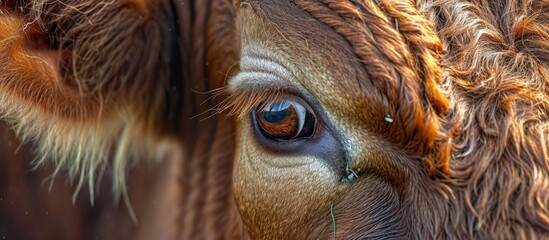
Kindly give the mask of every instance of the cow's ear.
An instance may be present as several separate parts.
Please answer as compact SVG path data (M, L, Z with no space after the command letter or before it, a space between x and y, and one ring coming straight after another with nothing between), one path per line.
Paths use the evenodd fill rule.
M0 13L0 117L11 124L22 140L33 143L37 148L35 164L39 165L47 161L54 161L57 167L55 172L66 171L79 188L87 183L91 192L99 170L107 164L112 164L114 192L120 193L125 191L125 173L128 162L134 159L144 159L161 158L167 150L166 144L171 145L171 140L164 134L169 126L163 122L167 106L165 96L170 83L168 56L171 39L169 29L160 23L165 20L151 17L144 20L127 8L112 8L108 14L105 9L62 9L65 5L60 3L57 9L49 9L45 6L30 19L6 12Z

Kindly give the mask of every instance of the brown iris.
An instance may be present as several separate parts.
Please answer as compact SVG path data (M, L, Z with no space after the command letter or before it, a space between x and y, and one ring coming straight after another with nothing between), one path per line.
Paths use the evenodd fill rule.
M310 111L301 104L295 101L289 100L283 100L264 105L256 110L256 120L263 134L275 140L287 140L304 137L309 137L312 135L314 128L314 117Z

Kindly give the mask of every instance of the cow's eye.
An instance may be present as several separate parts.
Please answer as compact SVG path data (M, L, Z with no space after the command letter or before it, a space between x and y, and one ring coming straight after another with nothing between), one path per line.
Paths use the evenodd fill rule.
M266 104L262 104L256 109L254 118L262 134L267 137L274 140L281 141L311 137L314 134L316 122L315 116L302 101L295 101L293 100L285 99Z

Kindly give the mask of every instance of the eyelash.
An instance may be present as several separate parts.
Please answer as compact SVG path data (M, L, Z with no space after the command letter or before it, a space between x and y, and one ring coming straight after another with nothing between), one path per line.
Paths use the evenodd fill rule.
M270 89L266 89L254 90L253 88L244 90L242 89L237 89L236 91L232 91L226 99L216 108L217 112L221 112L228 111L228 116L236 116L241 119L249 114L256 109L259 105L264 104L269 104L280 100L289 96L297 96L292 90L281 88ZM217 95L221 95L221 93Z

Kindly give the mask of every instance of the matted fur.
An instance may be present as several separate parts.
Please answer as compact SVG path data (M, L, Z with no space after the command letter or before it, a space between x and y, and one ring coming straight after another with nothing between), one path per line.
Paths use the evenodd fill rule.
M449 207L453 213L446 228L447 234L480 238L508 239L513 238L532 239L548 235L539 235L549 230L549 157L548 153L549 117L549 2L538 0L514 1L477 1L443 0L439 1L418 1L418 6L431 22L445 45L443 61L445 79L451 86L451 114L448 118L462 129L454 144L451 166L455 199Z

